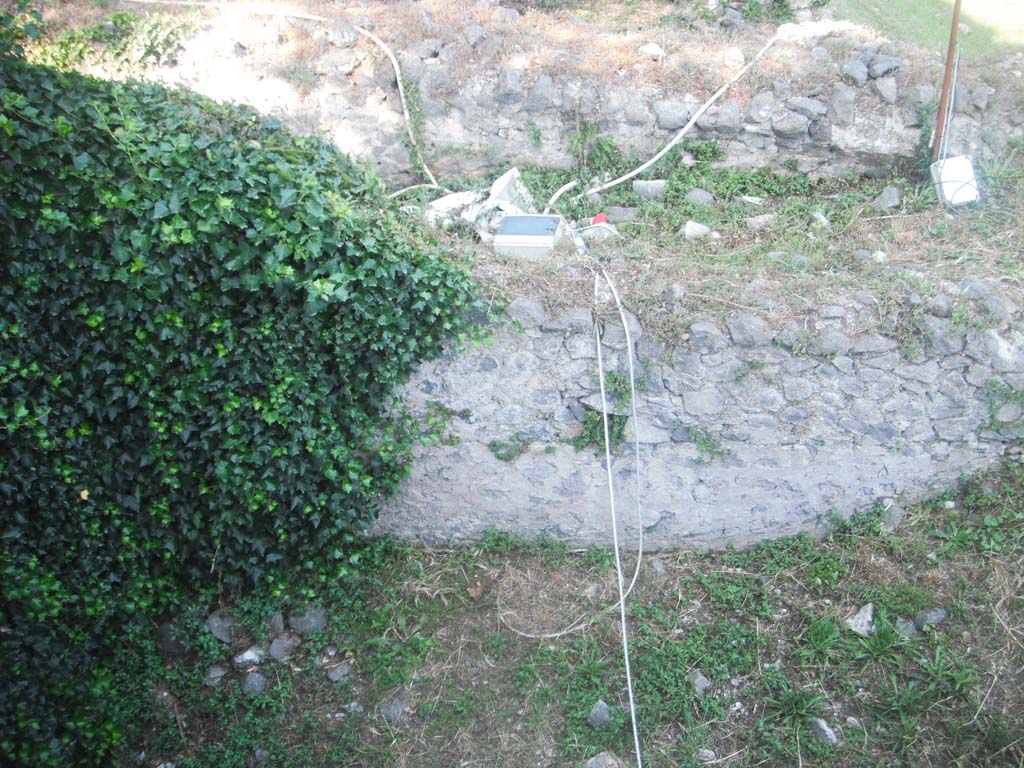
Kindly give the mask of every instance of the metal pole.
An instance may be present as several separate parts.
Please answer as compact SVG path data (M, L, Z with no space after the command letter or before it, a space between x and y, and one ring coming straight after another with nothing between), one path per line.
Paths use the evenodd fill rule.
M932 162L937 162L940 158L939 156L946 118L950 103L950 95L952 81L962 0L955 0L952 25L949 40L944 77L938 110L932 150Z

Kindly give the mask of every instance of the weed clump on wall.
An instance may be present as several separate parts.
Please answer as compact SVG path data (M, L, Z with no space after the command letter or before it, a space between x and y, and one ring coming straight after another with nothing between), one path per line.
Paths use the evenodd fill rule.
M377 500L395 488L408 461L415 429L391 395L413 368L466 330L473 291L468 274L417 239L386 200L376 179L328 145L271 127L253 112L156 86L105 82L27 64L6 36L0 44L0 328L0 576L0 653L6 670L0 688L0 764L96 764L122 741L124 721L113 663L118 641L155 634L155 622L203 584L241 584L300 576L308 581L342 577L351 568L346 547L373 516Z

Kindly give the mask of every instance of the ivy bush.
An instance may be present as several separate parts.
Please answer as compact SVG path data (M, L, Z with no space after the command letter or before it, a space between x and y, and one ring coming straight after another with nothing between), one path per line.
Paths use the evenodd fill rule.
M473 295L470 277L411 232L370 174L324 143L291 135L246 110L154 85L110 83L31 65L8 49L0 58L0 472L0 651L5 669L0 686L0 765L97 764L122 738L116 716L117 676L109 661L120 637L137 634L204 584L265 582L286 573L335 578L354 568L345 548L373 517L378 499L395 488L407 465L415 428L392 394L419 361L441 351L443 343L466 332Z

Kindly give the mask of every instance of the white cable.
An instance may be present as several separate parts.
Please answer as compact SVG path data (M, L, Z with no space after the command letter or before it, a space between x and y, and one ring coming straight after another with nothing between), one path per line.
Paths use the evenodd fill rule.
M744 76L750 69L780 38L777 34L763 46L747 64L718 90L709 100L704 103L669 143L664 146L660 151L639 167L630 172L611 181L580 193L575 199L578 200L586 196L599 193L635 177L649 168L665 156L683 137L696 123L699 118L736 82Z
M404 113L406 130L413 150L419 163L420 168L431 184L435 188L439 187L438 181L427 165L422 155L412 127L412 120L407 105L400 67L396 58L390 49L381 39L371 32L361 27L353 25L354 30L365 36L375 43L385 54L389 59L394 71L402 108Z
M617 579L619 594L619 610L627 688L637 764L637 768L643 767L632 677L628 639L628 628L626 616L624 583L619 546L617 517L615 507L609 427L605 386L601 337L596 323L594 332L597 354L602 411L602 418L605 446L605 458ZM595 295L598 279L595 274Z
M578 180L572 180L558 189L550 199L544 209L543 214L548 214L552 206L559 198L563 193L574 187L578 184Z
M636 384L632 341L624 308L614 284L605 270L601 269L601 274L612 293L618 311L625 335L631 400L631 416L633 420L635 469L635 507L638 531L638 552L636 565L632 579L623 599L631 593L638 579L643 555L644 537L644 531L641 513L641 462L637 427L638 423L636 403ZM595 304L596 300L597 279L595 275Z
M595 307L598 278L603 278L611 291L622 323L626 340L628 369L630 382L631 412L634 428L635 482L635 507L638 535L637 561L628 587L615 604L607 607L606 611L612 611L621 606L631 594L638 580L642 564L644 548L644 531L641 510L641 462L638 436L636 432L637 412L636 382L632 341L624 307L614 284L607 272L601 269L599 274L595 271ZM549 633L531 633L520 630L510 624L502 613L499 595L496 607L499 619L504 626L515 634L525 638L543 640L556 639L581 630L593 623L594 619L584 621L584 615L578 617L564 629ZM603 383L604 374L602 369L599 374ZM606 404L602 400L602 405L606 410Z

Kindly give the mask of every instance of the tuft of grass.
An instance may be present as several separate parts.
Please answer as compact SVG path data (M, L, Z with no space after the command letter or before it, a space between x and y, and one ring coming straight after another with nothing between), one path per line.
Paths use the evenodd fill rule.
M571 444L579 451L588 448L593 448L601 455L604 451L605 444L604 419L599 411L587 410L580 435L571 440ZM628 417L623 415L607 414L608 426L609 448L612 452L616 452L624 441L625 429Z

